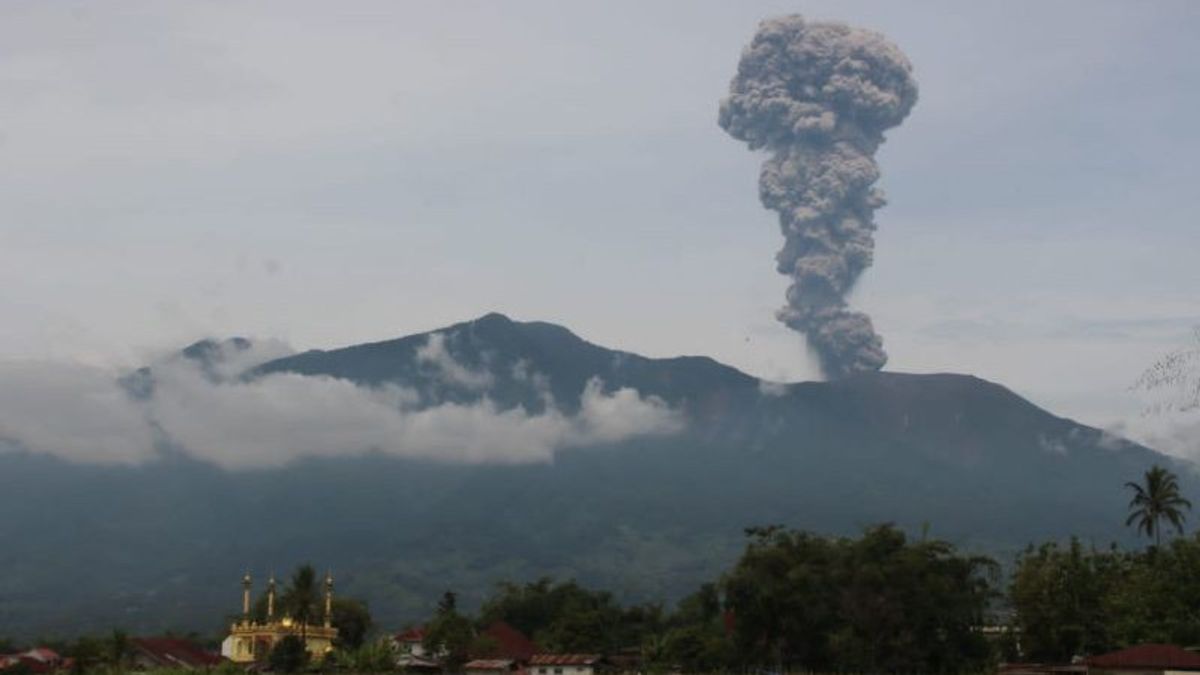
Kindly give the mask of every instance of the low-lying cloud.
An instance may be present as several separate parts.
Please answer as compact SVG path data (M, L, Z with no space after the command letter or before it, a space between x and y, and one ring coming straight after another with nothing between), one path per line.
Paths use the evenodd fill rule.
M136 464L161 458L165 441L189 455L228 469L279 467L299 458L352 456L375 452L398 457L460 463L514 463L550 461L560 449L621 441L636 437L676 433L683 428L683 416L660 399L627 388L609 391L595 378L586 385L577 411L568 415L548 395L545 409L535 414L521 407L503 409L485 395L475 403L443 403L422 407L416 391L395 385L368 388L334 377L278 373L250 380L212 376L213 370L189 359L173 358L153 365L153 395L140 399L119 383L121 373L113 369L58 363L0 363L0 440L13 447L81 462ZM489 381L485 372L471 370L454 360L437 340L430 340L422 356L454 384L483 388Z
M418 363L431 370L448 384L457 385L473 391L483 391L494 384L494 379L490 372L470 368L453 358L446 346L446 335L440 332L430 333L425 344L417 350L416 355Z

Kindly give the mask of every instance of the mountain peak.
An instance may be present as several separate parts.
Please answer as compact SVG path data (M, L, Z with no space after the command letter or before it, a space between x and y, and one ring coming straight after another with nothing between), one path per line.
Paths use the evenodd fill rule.
M510 325L515 323L512 319L504 314L497 312L489 312L471 322L478 325Z

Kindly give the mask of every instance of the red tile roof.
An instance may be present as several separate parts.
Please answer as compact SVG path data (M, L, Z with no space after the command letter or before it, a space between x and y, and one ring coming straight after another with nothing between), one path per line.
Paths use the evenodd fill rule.
M535 654L530 660L530 665L537 666L586 666L595 664L601 659L601 655L591 654Z
M19 664L27 671L33 673L51 673L55 668L53 664L47 663L23 654L17 656L15 661L4 666L4 668L15 666Z
M1200 670L1200 655L1177 646L1166 644L1144 644L1098 656L1090 657L1086 661L1089 666L1119 669L1123 668L1180 669L1193 669Z
M416 627L409 628L399 633L395 636L395 640L399 642L422 642L427 634L424 626L418 626Z
M48 673L64 666L67 662L56 652L48 648L40 647L16 654L0 655L0 671L14 666L21 665L30 672L37 673Z
M135 650L160 665L168 667L203 668L218 665L224 660L218 655L205 650L201 647L185 639L165 637L149 637L147 638L133 638L129 641Z
M505 622L501 621L495 621L484 630L484 635L496 643L496 649L492 651L492 655L520 662L526 662L539 651L539 647L521 632Z
M24 652L21 656L25 656L44 663L57 663L62 661L62 657L52 649L44 647L37 647Z

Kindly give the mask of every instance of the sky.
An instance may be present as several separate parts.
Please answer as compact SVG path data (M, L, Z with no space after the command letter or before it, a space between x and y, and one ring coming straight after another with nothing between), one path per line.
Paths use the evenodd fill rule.
M297 349L328 348L429 330L498 310L516 319L560 322L592 342L653 356L705 354L768 380L811 380L818 372L800 337L774 320L788 281L773 269L781 239L774 216L757 201L758 167L763 159L717 127L717 106L760 19L788 12L882 31L910 57L921 92L916 107L877 155L889 204L878 212L876 262L858 284L851 304L871 314L896 372L968 372L1003 384L1058 414L1137 435L1145 402L1128 389L1161 354L1188 344L1200 316L1196 189L1200 150L1200 3L1183 1L1002 3L780 2L44 2L13 0L0 10L0 362L72 362L125 368L208 335L281 340Z

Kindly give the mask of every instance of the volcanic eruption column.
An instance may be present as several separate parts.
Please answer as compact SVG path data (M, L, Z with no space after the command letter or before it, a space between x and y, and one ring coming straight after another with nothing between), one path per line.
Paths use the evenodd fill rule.
M806 335L826 377L839 378L858 372L880 370L888 359L868 315L848 310L845 298L863 271L872 264L874 211L885 203L881 192L872 187L880 175L874 157L886 130L902 123L917 99L917 88L907 57L882 35L836 23L810 23L795 15L766 20L742 55L727 98L720 103L719 124L733 137L746 142L752 150L765 149L773 154L764 162L760 177L760 199L766 208L777 211L786 243L776 256L779 272L791 277L786 305L776 313L779 321Z

